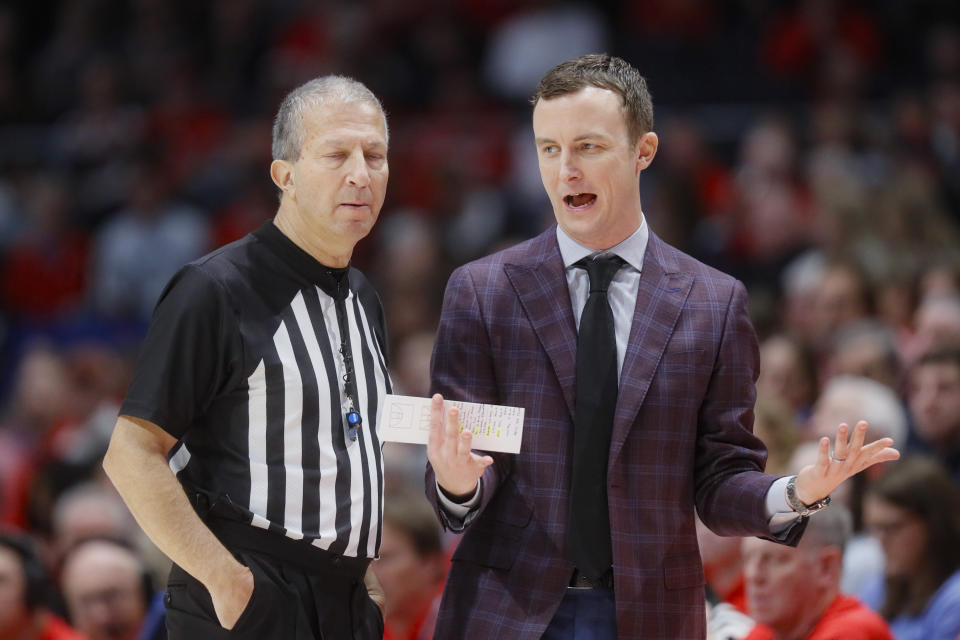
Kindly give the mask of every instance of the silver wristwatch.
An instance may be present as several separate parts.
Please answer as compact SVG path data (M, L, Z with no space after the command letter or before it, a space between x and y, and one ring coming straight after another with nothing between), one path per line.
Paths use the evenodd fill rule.
M829 505L831 499L829 495L818 501L810 505L806 505L797 497L795 484L798 476L792 476L788 481L786 487L786 501L791 508L802 517L807 517Z

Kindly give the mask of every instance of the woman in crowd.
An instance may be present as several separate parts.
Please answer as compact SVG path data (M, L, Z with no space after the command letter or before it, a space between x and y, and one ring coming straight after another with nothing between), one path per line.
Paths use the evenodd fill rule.
M887 619L897 640L953 640L960 636L960 541L960 490L941 466L934 461L923 458L912 458L893 464L887 473L868 489L865 504L865 522L884 548L885 563L883 585L865 598Z

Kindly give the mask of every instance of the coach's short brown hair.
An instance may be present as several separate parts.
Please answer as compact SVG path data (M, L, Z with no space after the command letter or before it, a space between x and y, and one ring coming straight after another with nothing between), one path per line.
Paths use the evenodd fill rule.
M636 142L639 137L653 129L653 105L646 81L639 71L623 59L605 54L590 54L561 63L552 69L541 79L530 103L535 106L540 101L575 93L588 86L592 86L612 91L620 96L631 144Z

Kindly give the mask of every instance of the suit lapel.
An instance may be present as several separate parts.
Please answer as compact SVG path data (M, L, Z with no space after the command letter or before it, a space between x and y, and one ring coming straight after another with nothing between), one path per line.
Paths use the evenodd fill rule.
M677 272L674 262L666 255L664 243L651 232L645 254L632 325L621 372L617 406L611 442L610 461L615 460L635 421L666 346L674 330L680 313L689 293L693 279L691 275Z
M577 338L568 285L556 238L555 226L537 237L531 247L528 260L516 263L505 263L504 269L538 338L550 361L561 387L571 418L574 414L574 386Z

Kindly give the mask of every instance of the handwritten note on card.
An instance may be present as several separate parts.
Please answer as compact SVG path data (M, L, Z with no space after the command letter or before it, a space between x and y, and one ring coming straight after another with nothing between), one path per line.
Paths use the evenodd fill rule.
M515 453L520 452L524 413L524 408L445 400L444 408L454 406L460 410L460 430L470 430L473 434L472 448L481 450ZM425 398L387 394L381 415L381 440L417 444L426 444L429 436L431 399Z

